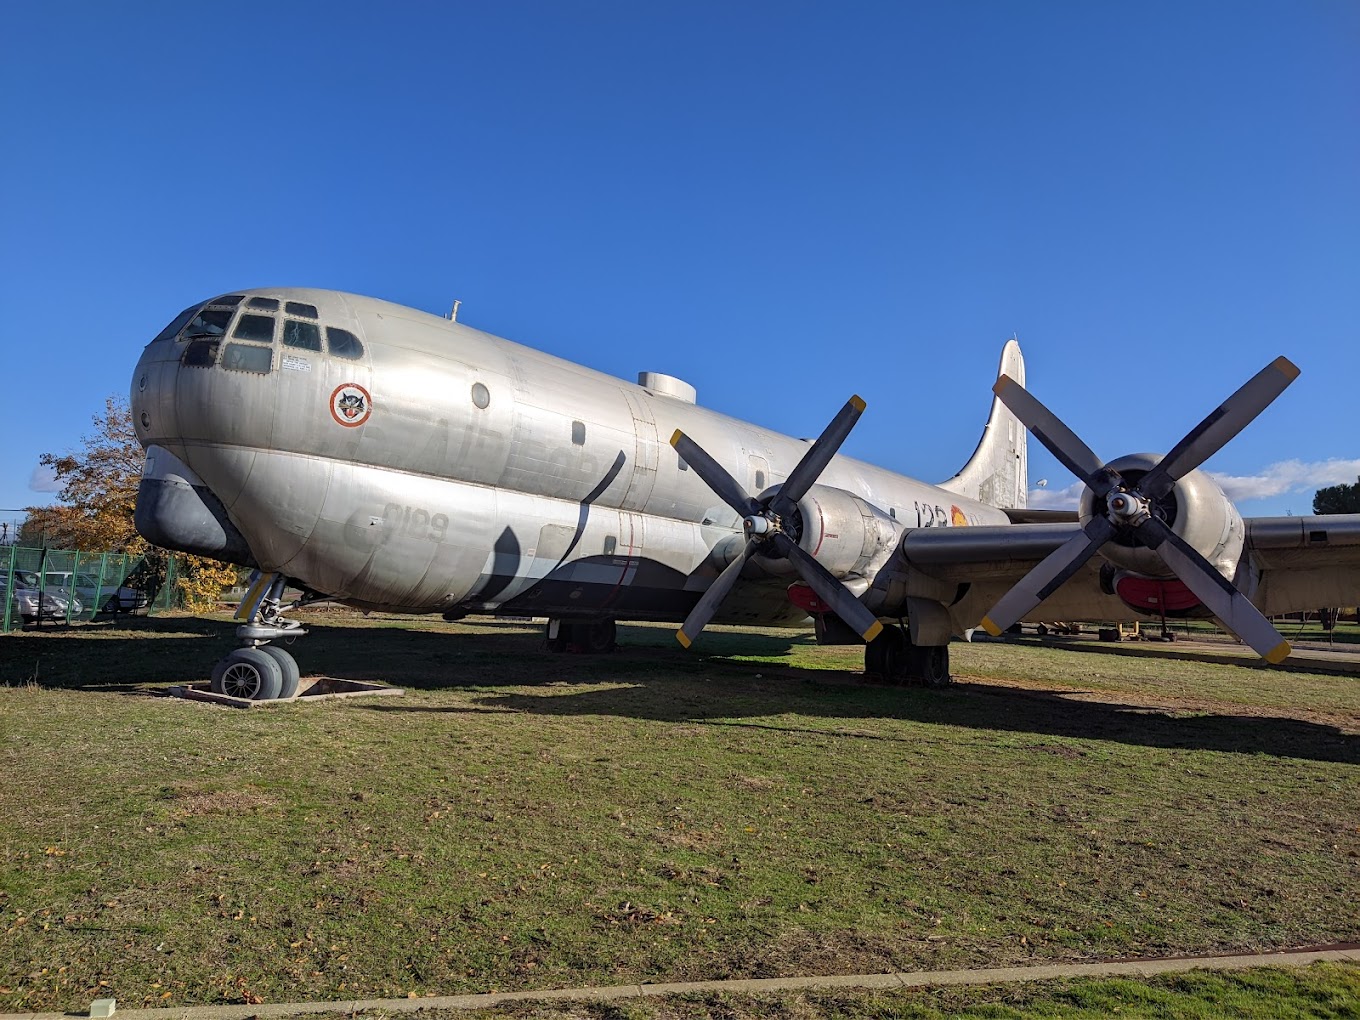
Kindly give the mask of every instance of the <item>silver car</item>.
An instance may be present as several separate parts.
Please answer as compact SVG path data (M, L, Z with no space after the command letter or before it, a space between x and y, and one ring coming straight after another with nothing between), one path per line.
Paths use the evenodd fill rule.
M16 616L26 625L39 619L64 620L70 615L73 619L85 610L80 600L58 591L40 591L37 572L16 569L13 573L14 588L10 595L9 579L0 573L0 600L9 595L11 619Z
M74 593L85 606L95 606L95 613L130 613L146 609L150 602L146 593L136 588L108 583L100 584L97 576L82 572L74 575L75 584ZM72 592L72 572L47 570L44 574L44 587L46 591L67 594Z

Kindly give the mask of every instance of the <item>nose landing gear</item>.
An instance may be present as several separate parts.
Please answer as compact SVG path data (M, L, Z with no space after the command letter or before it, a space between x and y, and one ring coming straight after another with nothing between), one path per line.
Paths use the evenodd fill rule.
M307 634L299 621L284 619L282 602L285 580L282 574L256 571L251 575L251 584L236 613L236 619L244 622L235 631L244 644L219 661L213 668L211 689L215 693L255 700L287 699L296 695L299 683L300 671L295 659L282 647L269 643L280 639L289 640Z

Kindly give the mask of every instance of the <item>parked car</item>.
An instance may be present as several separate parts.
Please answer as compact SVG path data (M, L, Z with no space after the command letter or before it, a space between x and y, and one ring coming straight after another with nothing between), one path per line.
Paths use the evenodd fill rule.
M78 598L73 599L63 592L49 590L39 591L37 572L18 570L13 573L14 586L12 595L9 590L9 580L4 574L0 574L0 600L10 598L11 618L16 617L24 624L32 623L41 615L42 619L65 620L69 614L72 618L84 612L84 606Z
M146 609L150 602L146 593L138 589L126 586L116 586L109 583L100 584L97 576L87 573L76 573L74 594L87 606L96 606L95 613L133 612ZM47 570L44 574L45 587L49 592L56 590L68 595L71 591L72 572Z

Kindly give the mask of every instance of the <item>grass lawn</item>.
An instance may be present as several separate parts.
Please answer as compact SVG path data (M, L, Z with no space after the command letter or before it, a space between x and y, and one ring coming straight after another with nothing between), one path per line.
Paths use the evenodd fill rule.
M226 619L166 618L0 638L0 854L0 1009L73 1009L110 994L124 1007L416 995L633 982L901 970L1293 947L1360 939L1360 679L995 643L953 646L956 685L940 690L889 688L859 681L859 649L819 648L800 632L709 633L687 654L664 628L621 627L622 650L604 658L550 655L532 626L333 615L316 614L312 634L293 647L306 672L383 680L408 688L406 697L239 711L151 696L162 685L200 679L235 642ZM846 1015L942 1016L873 993L843 999ZM1355 991L1355 968L1332 967L1323 985ZM1280 978L1308 999L1307 977ZM816 996L781 1005L795 1016Z

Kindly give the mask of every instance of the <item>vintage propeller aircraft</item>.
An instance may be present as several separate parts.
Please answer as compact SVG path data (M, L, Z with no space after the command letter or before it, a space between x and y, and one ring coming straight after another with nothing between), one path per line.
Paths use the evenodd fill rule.
M1355 603L1360 586L1360 516L1245 519L1198 466L1258 415L1298 373L1281 357L1248 381L1164 457L1140 453L1104 463L1026 389L1019 344L1005 343L990 417L976 451L957 475L936 487L836 454L866 405L852 396L815 442L792 438L701 408L693 387L671 376L644 371L635 385L439 317L375 299L323 290L261 289L228 293L185 309L146 347L133 375L130 406L147 459L136 511L136 528L154 544L256 568L237 633L243 644L212 671L218 691L260 699L292 696L299 666L276 642L304 633L287 609L325 599L373 610L546 617L549 648L600 651L612 648L617 620L676 621L685 647L711 622L792 626L812 616L821 642L866 644L866 671L890 680L947 681L950 639L981 625L995 634L1022 620L1128 620L1162 615L1214 617L1272 663L1290 648L1264 614ZM1086 484L1077 514L1026 510L1026 427ZM286 587L304 592L285 606Z

